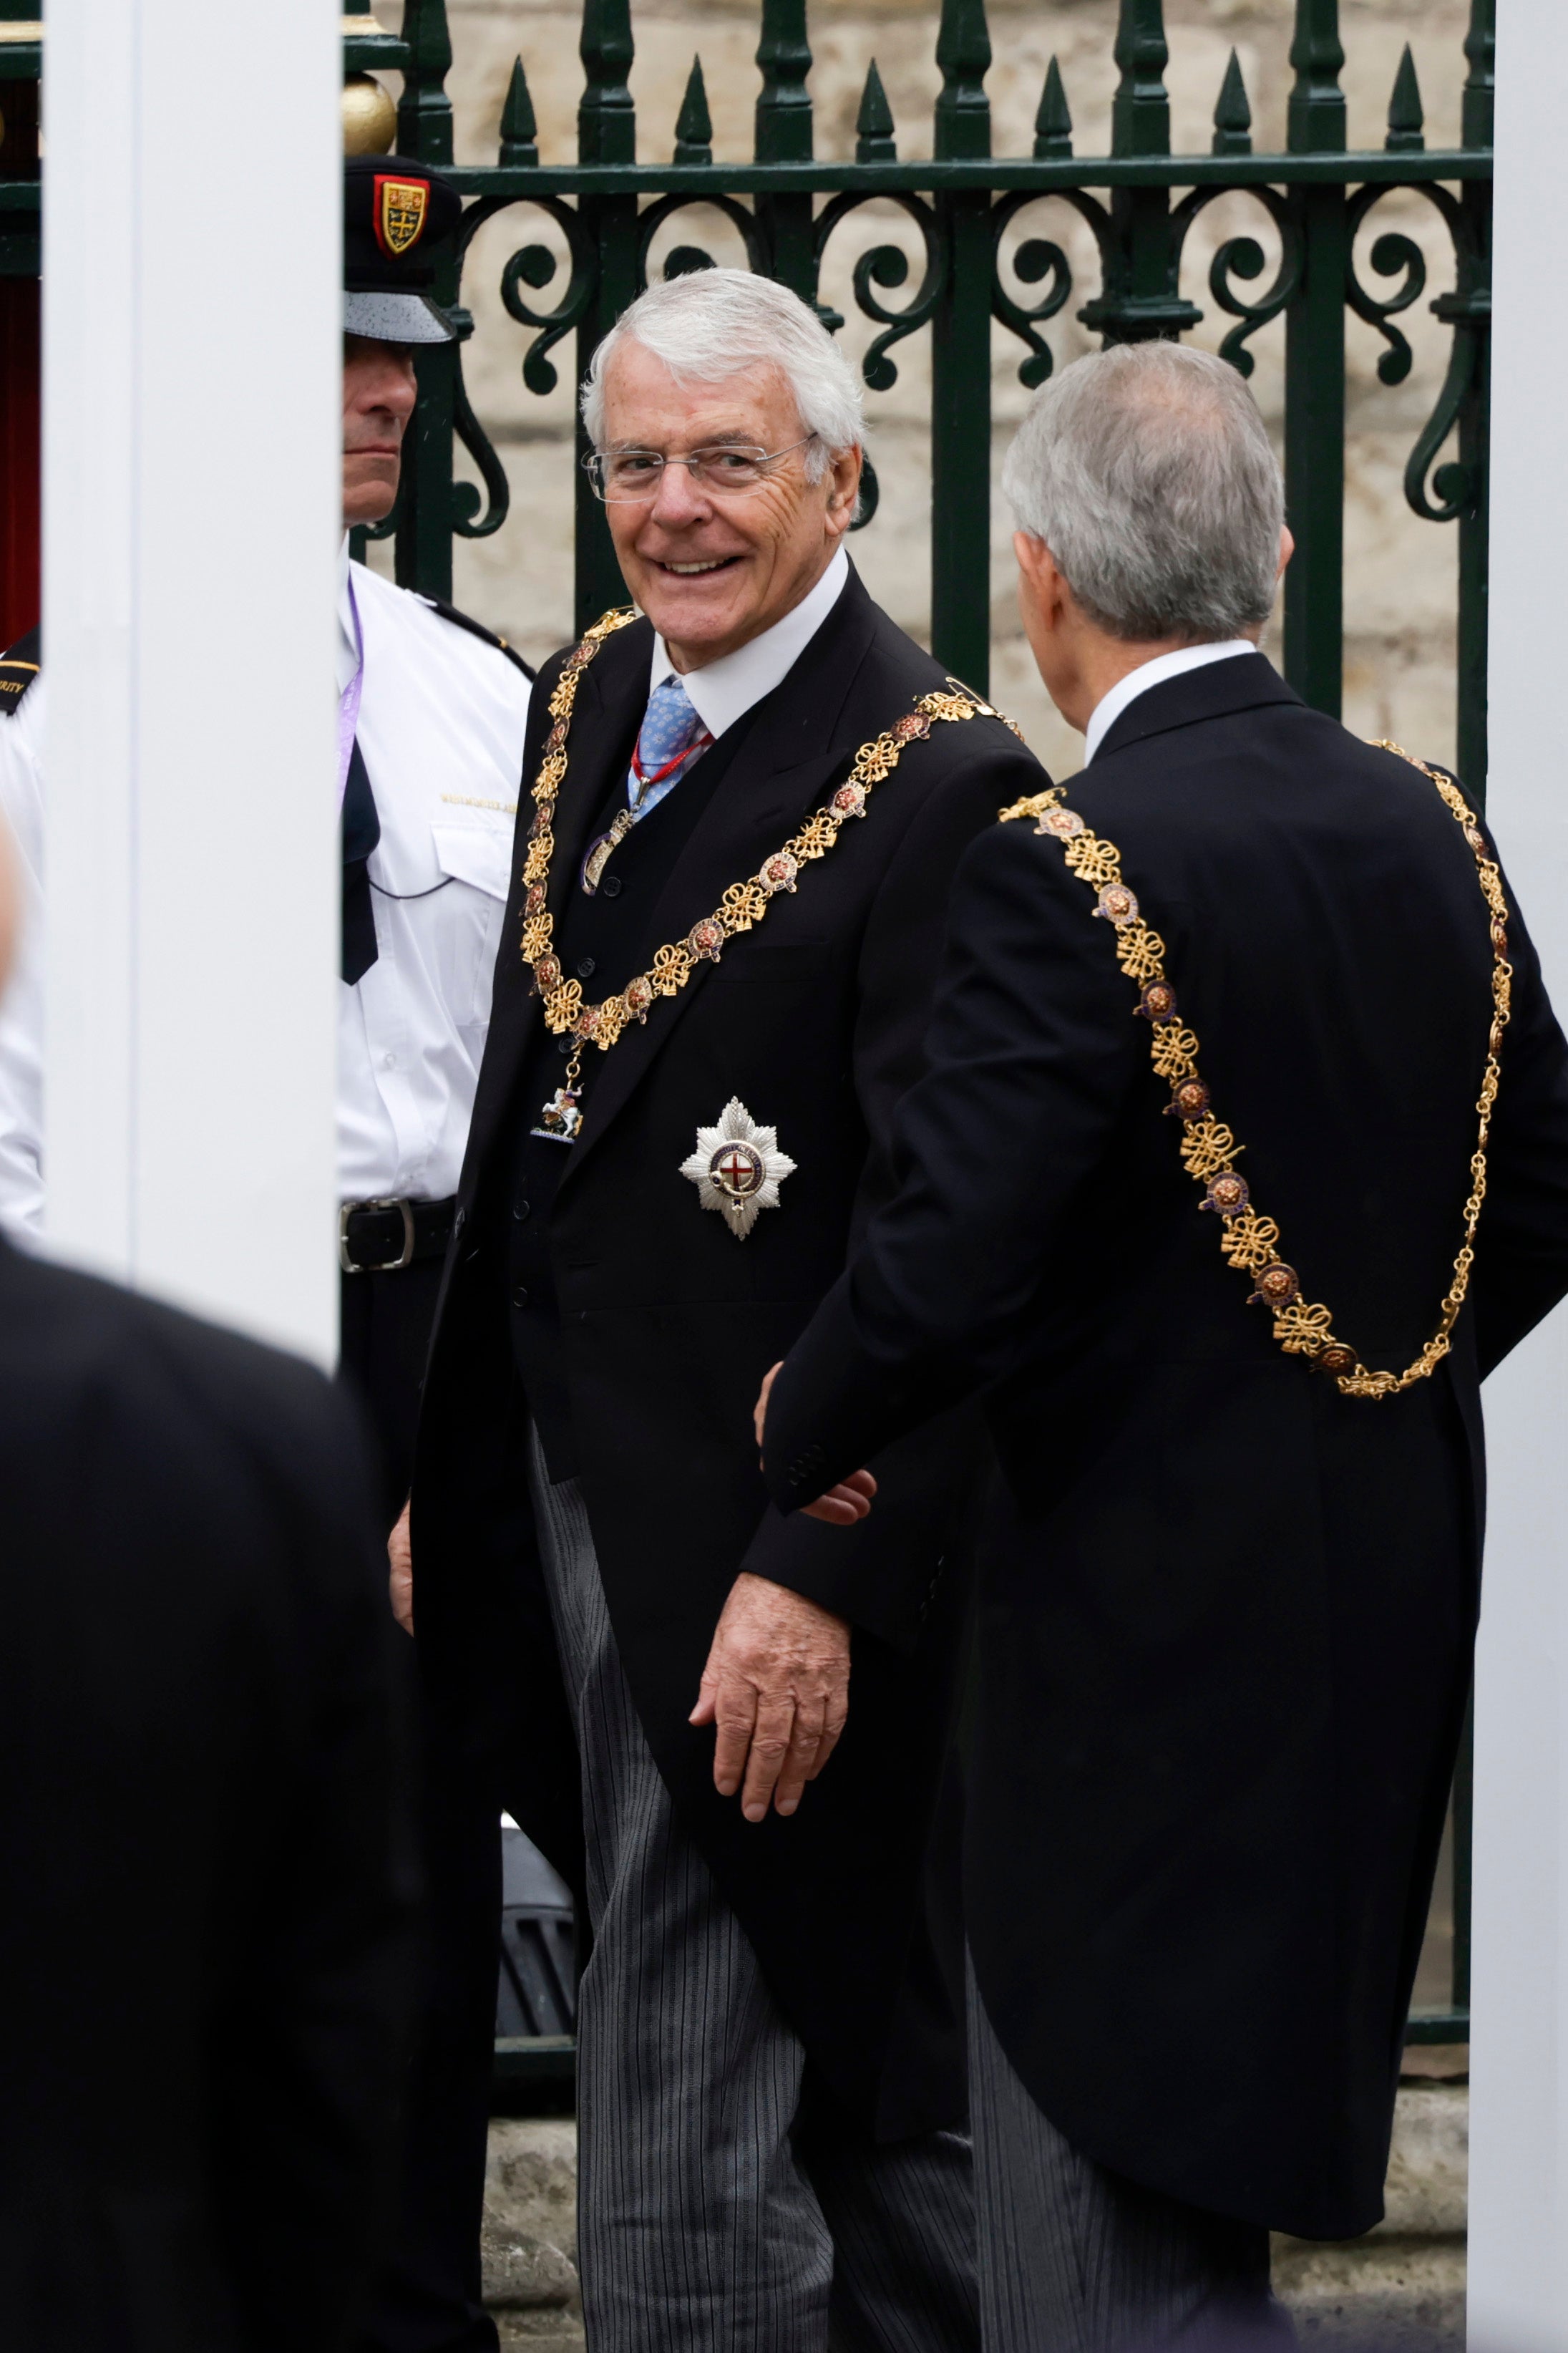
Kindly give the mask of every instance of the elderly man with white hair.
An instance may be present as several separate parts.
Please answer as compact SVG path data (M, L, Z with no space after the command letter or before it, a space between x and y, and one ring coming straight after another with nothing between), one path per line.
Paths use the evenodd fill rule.
M1007 459L1025 619L1045 682L1090 755L1065 790L1028 797L961 860L928 1065L895 1123L900 1182L764 1400L767 1481L785 1512L969 1398L983 1396L1006 1493L979 1558L979 1680L964 1874L986 2353L1258 2347L1291 2339L1269 2290L1268 2231L1339 2240L1378 2221L1402 2042L1469 1680L1485 1486L1479 1381L1568 1289L1568 1051L1487 832L1455 780L1306 708L1255 648L1284 557L1281 483L1260 417L1238 375L1202 353L1147 344L1079 361L1039 395ZM858 1629L898 1599L847 1552L816 1592Z
M815 1521L770 1511L750 1424L750 1396L841 1269L851 1234L895 1181L886 1151L893 1104L919 1072L952 867L1000 807L1044 781L1019 741L874 607L844 552L858 501L863 423L854 373L813 313L789 291L744 271L711 270L656 285L630 309L597 353L583 400L593 471L634 607L607 615L541 674L527 744L514 892L425 1398L408 1525L395 1546L395 1604L415 1633L446 1741L467 1755L480 1831L500 1800L585 1894L594 1942L580 1991L580 2262L589 2338L599 2353L952 2353L978 2342L950 1750L968 1605L963 1528L984 1460L977 1423L963 1416L876 1461L879 1514L864 1519L869 1477L825 1500ZM851 1630L816 1593L848 1549L890 1599L854 1631L855 1727L839 1744ZM494 1888L474 1879L471 2046L482 2067L494 1952Z

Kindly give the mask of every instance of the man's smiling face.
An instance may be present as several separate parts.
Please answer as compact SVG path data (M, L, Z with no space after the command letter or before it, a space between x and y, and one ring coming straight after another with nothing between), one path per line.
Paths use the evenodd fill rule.
M807 479L806 459L823 455L817 444L791 448L805 437L793 392L782 371L771 368L710 384L680 385L658 358L633 341L613 353L605 377L604 447L609 451L641 448L671 458L725 444L788 452L763 481L743 494L723 493L694 479L686 466L666 465L654 495L642 501L612 500L605 509L627 590L667 642L678 669L692 670L734 650L788 614L820 579L855 512L860 468L859 450L841 452L816 483Z

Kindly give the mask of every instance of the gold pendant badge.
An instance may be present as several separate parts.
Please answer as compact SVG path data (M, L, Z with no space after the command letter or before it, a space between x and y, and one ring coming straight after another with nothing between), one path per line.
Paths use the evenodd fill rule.
M377 175L375 182L374 226L378 242L390 258L399 258L417 243L426 225L429 195L428 184L422 182L405 182L387 175Z

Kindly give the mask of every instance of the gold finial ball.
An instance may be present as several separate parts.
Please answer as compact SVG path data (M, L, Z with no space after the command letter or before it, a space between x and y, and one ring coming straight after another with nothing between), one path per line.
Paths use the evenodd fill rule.
M396 108L391 96L373 76L356 73L346 78L341 102L345 155L389 153L395 149L396 132Z

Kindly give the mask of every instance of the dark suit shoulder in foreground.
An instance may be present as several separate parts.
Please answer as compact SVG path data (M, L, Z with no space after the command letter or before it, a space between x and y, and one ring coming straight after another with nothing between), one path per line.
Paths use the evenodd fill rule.
M412 1875L405 1840L404 1733L392 1696L384 1586L357 1424L326 1380L301 1364L148 1301L0 1248L0 1589L8 1636L0 1652L0 1996L8 2023L0 2071L0 2309L6 2345L39 2353L155 2343L169 2353L339 2345L369 2260L406 2003Z

